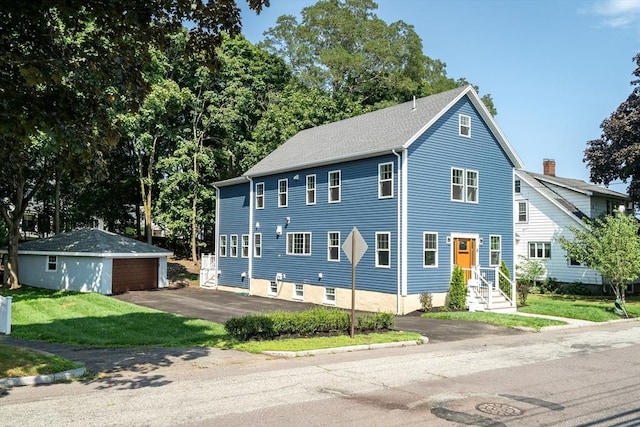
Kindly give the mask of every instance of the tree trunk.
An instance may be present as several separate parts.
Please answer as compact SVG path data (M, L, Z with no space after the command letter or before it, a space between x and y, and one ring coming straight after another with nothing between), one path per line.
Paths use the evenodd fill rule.
M193 193L191 219L191 244L192 262L195 264L197 261L197 212L198 190L198 181L199 183L198 170L197 157L199 153L199 149L196 149L193 159L194 182Z
M18 243L20 239L20 232L19 225L20 221L11 221L9 228L9 235L8 256L6 268L5 281L5 285L9 286L10 289L16 289L20 287L19 280L18 246Z
M57 169L55 179L55 202L54 211L55 209L54 218L54 234L59 234L60 230L60 174Z

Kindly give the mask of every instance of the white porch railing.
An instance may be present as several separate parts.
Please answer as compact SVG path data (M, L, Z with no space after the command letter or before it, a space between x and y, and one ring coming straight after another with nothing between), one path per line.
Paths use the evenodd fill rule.
M203 254L201 258L201 264L199 282L200 280L200 287L206 287L208 288L217 286L215 279L218 271L217 264L217 257L213 254Z
M510 311L516 310L516 285L515 280L509 279L501 272L499 267L483 267L477 266L470 269L464 269L467 278L469 276L468 285L468 303L470 311L476 311L479 307L476 305L481 304L481 310L512 309ZM510 284L510 295L505 294L499 287L500 277L504 280L508 280Z

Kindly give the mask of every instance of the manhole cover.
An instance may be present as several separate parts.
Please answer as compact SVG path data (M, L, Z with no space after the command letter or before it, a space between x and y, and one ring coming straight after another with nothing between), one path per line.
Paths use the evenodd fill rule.
M514 416L521 415L525 412L518 408L509 405L497 403L481 403L476 406L476 409L482 412L493 415L510 416Z

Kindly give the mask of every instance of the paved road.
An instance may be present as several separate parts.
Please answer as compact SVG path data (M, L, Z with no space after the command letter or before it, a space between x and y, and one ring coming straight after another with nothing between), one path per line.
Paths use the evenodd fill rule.
M14 388L0 398L0 419L4 426L178 425L207 426L275 425L280 426L370 425L381 426L412 425L447 426L457 425L494 426L539 425L543 426L612 425L627 426L640 424L640 410L638 406L640 367L637 356L640 345L640 326L637 321L531 334L492 336L411 347L291 359L280 359L259 355L245 355L241 358L225 357L235 351L210 350L205 354L177 356L165 366L142 364L92 381Z

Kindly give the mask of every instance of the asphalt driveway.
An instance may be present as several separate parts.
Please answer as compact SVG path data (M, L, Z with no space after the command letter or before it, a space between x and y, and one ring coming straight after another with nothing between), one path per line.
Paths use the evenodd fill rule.
M254 296L249 296L245 294L191 287L170 288L142 291L136 291L115 295L114 298L163 311L220 323L225 323L228 319L251 313L266 313L278 310L285 311L301 311L311 308L312 304L301 302L290 301ZM429 342L433 343L454 341L477 338L488 335L511 335L524 334L529 332L502 327L479 322L467 322L446 320L428 319L421 318L418 312L403 316L396 316L396 329L406 331L417 332L429 338Z

